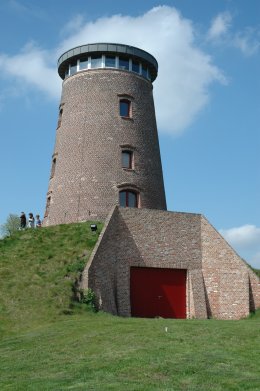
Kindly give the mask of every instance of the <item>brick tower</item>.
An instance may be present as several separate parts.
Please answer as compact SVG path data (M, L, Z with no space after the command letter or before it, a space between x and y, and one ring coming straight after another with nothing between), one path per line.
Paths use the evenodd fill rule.
M120 44L100 43L76 47L64 53L58 60L58 73L63 80L63 84L55 144L44 219L44 225L50 225L89 220L104 220L114 205L127 207L148 208L166 210L166 204L158 138L155 115L152 83L157 75L158 65L156 59L148 53L137 48Z

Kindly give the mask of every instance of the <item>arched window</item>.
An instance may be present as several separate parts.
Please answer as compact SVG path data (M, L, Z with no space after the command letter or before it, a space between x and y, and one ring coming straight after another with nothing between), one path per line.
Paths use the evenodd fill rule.
M121 99L119 105L120 116L123 117L127 118L131 117L131 101L127 99Z
M123 150L122 153L122 167L125 168L129 169L133 169L133 152L129 150Z
M131 190L121 190L119 194L119 203L121 207L138 207L138 193L135 192Z

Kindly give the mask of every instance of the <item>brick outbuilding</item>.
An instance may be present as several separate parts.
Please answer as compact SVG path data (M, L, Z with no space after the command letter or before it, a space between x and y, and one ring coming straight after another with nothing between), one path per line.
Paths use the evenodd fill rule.
M200 214L160 211L158 210L115 207L109 215L90 260L84 271L81 284L82 289L90 288L95 292L99 308L116 315L125 316L135 315L136 305L133 290L136 290L143 308L143 316L148 316L145 311L147 306L151 307L151 316L198 318L239 319L248 316L250 312L260 307L260 286L258 277L205 218ZM168 270L172 275L172 281L164 280L163 273L157 274L160 286L149 286L150 270ZM185 316L174 316L178 306L174 301L183 300L184 293ZM143 275L134 280L139 286L131 287L131 281L138 269ZM181 278L185 287L180 294L176 286ZM174 271L183 275L178 274L177 283L174 279ZM171 289L176 291L176 297L171 297Z

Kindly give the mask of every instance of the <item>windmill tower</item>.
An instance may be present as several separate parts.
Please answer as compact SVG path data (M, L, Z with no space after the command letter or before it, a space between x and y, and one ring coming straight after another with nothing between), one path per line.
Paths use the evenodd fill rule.
M114 205L126 207L148 208L166 210L166 203L153 97L153 82L157 76L158 64L154 57L141 49L121 44L99 43L79 46L64 53L58 60L58 73L63 80L63 84L56 135L56 141L53 155L44 220L44 225L50 225L88 220L104 220Z

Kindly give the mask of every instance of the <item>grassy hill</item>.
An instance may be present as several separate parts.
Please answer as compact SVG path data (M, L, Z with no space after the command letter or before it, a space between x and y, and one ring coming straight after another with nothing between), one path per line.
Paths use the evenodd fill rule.
M138 391L179 390L197 391L220 390L260 390L259 354L260 350L259 332L260 320L259 312L245 320L238 321L149 319L119 318L101 312L93 313L86 305L77 303L73 299L73 285L89 256L98 236L91 233L89 222L18 232L10 238L0 240L0 390L38 391L83 390L103 391L110 390Z

